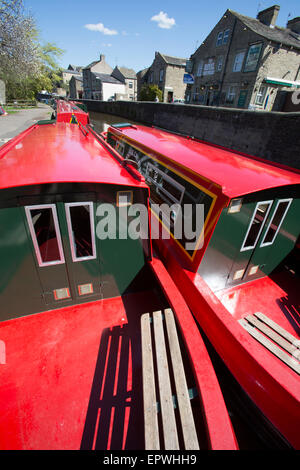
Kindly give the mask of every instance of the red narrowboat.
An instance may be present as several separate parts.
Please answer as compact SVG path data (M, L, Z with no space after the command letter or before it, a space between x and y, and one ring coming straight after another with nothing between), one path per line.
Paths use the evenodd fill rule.
M111 126L105 135L108 146L114 149L140 171L150 188L150 205L153 216L159 220L160 232L153 242L167 269L211 344L251 403L281 442L296 449L300 449L300 327L299 266L292 263L300 230L300 172L205 142L152 127L122 123ZM198 206L203 208L203 222L201 231L194 230L194 244L188 244L189 239L183 231L176 235L178 213L183 210L185 205L192 206L182 219L195 227ZM158 203L165 203L165 213L156 209Z
M57 100L54 103L55 112L53 117L58 121L56 122L61 122L77 124L79 123L85 126L89 123L89 114L83 108L81 104L73 101Z
M51 122L39 122L0 148L0 251L1 255L0 326L0 444L1 450L92 449L119 450L138 449L237 449L236 439L214 369L198 328L184 299L160 259L152 253L151 237L129 237L128 232L137 220L132 210L135 204L146 208L146 223L149 219L148 205L149 189L140 173L126 164L88 128L59 120ZM149 235L149 224L141 222L143 234ZM116 232L112 234L111 221L116 221Z

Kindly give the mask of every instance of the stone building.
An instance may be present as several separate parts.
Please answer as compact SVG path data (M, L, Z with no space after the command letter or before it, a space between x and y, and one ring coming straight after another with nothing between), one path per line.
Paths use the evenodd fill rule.
M90 76L91 96L86 99L91 99L105 101L119 99L128 99L128 96L126 95L125 84L108 74L101 73L91 72Z
M97 83L95 74L103 74L110 75L113 70L110 65L106 63L105 59L105 55L101 54L99 60L94 61L82 69L83 83L83 97L86 99L100 99L98 98L94 98L94 92L98 96L101 88L99 83Z
M190 58L187 64L186 71L192 74L195 83L187 85L186 96L186 102L196 104L268 110L272 109L278 91L295 89L300 86L300 17L288 21L286 28L276 26L276 21L280 7L275 5L258 13L257 18L251 18L228 9L205 40Z
M136 77L137 75L137 100L138 100L141 98L139 97L141 89L144 84L148 82L147 73L149 69L148 67L137 72Z
M136 101L137 97L137 76L134 70L129 68L116 66L112 73L111 72L111 76L117 79L121 82L125 84L125 94L128 95L128 99L132 101Z
M166 55L159 52L155 52L155 57L152 64L146 71L141 78L141 70L139 73L139 87L143 86L143 84L156 84L163 91L163 102L171 102L175 99L182 99L184 98L186 86L183 82L183 79L187 58L179 58ZM138 88L138 93L140 92L140 88Z
M69 95L70 99L81 99L83 96L83 80L82 76L72 76L72 77L69 82Z
M62 70L62 77L63 83L68 84L73 76L78 77L82 77L82 68L83 67L70 64L69 64L68 68Z

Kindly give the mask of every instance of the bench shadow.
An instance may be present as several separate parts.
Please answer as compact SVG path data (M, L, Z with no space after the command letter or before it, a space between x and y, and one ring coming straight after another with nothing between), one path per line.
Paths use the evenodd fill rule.
M126 324L122 327L118 326L104 330L101 339L98 356L82 440L81 445L82 450L103 450L138 449L143 447L143 406L141 373L137 373L133 364L141 363L141 353L140 340L136 332L132 335L131 327Z
M122 299L126 312L128 323L105 329L102 333L90 396L81 443L81 450L136 450L145 448L144 435L143 393L142 370L142 360L140 318L144 312L162 308L166 306L163 300L152 296L151 300L147 295L140 294L137 302L136 296L127 296Z
M290 301L288 296L284 297L279 298L281 299L277 299L277 302L280 308L287 319L297 334L300 335L300 306L295 303L291 301Z

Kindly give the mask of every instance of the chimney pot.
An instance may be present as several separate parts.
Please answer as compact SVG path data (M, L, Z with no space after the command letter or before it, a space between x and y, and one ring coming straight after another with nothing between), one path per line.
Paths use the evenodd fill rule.
M274 27L275 26L280 7L279 5L274 5L262 11L260 11L257 15L257 19L262 23L268 26Z

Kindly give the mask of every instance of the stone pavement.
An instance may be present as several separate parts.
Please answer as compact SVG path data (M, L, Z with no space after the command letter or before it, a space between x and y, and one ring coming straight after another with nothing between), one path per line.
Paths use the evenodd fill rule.
M28 109L24 109L17 112L13 114L8 114L4 116L0 116L0 146L32 125L39 120L50 119L53 111L51 107L43 103L38 103L37 108Z

